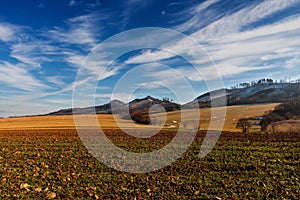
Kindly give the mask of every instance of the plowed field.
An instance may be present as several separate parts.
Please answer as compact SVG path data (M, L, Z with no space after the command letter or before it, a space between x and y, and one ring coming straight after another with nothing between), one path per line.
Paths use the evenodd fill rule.
M223 132L214 149L204 158L197 157L205 132L199 131L195 140L186 153L171 165L154 172L143 174L133 174L117 171L107 167L92 156L83 145L74 129L45 129L41 130L0 130L0 199L133 199L219 199L262 199L271 198L300 199L300 134L246 134ZM118 129L105 129L107 136L118 146L128 151L141 152L146 152L161 148L171 140L176 132L172 131L162 131L157 135L147 139L134 139Z

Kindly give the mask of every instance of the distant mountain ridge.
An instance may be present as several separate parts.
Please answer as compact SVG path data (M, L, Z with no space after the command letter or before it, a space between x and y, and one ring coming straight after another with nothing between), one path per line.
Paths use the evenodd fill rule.
M100 105L95 107L75 108L63 109L53 112L46 114L47 115L61 115L84 114L91 114L96 112L96 114L112 114L112 104L114 109L114 113L120 114L126 118L128 115L128 106L130 112L144 111L156 104L161 105L167 112L172 111L183 109L188 109L198 107L210 107L211 101L211 97L217 101L219 99L226 99L225 104L230 105L252 104L259 103L279 103L287 101L292 98L300 97L300 83L262 83L242 88L226 89L220 89L205 93L199 96L193 100L185 104L181 105L177 103L172 102L168 100L162 100L149 96L139 99L135 99L128 103L127 104L121 101L117 100L113 100L106 104Z
M115 114L119 114L123 116L128 115L128 107L130 111L130 113L135 111L148 109L157 104L162 106L167 112L171 111L180 110L180 104L175 103L167 100L162 100L149 96L146 97L141 99L135 99L130 102L127 104L121 101L117 100L113 100L109 103L98 106L93 107L77 108L73 108L63 109L53 112L46 114L47 116L58 115L62 115L83 114L94 114L92 113L101 114L112 114L113 111Z
M123 102L118 100L112 100L111 102L98 106L93 107L77 108L73 108L63 109L53 112L47 114L45 114L50 116L53 115L63 115L82 114L90 114L94 113L99 114L111 114L112 112L112 106L116 107L114 108L118 108L121 110L125 108L126 106L127 105Z
M152 96L147 96L147 97L140 99L136 99L130 102L129 104L129 108L132 110L136 110L146 108L148 109L154 105L159 104L157 105L161 105L167 112L176 110L180 110L181 108L180 104L175 103L165 99L161 100L156 98L150 97ZM155 110L154 111L155 113Z
M300 83L260 83L262 84L257 84L243 88L225 89L216 90L211 92L208 92L199 96L192 101L182 105L182 109L188 109L194 107L196 103L201 107L209 107L211 103L211 97L216 100L223 98L227 99L226 100L226 104L229 105L253 104L260 103L278 103L285 102L293 98L300 97Z
M119 116L124 119L131 119L139 123L144 124L150 124L151 122L151 118L149 114L152 113L156 113L164 111L168 112L173 111L180 110L181 108L180 104L175 103L165 99L162 100L148 96L147 97L140 99L136 99L132 101L128 104L129 109L127 108L126 112L121 113L120 111Z

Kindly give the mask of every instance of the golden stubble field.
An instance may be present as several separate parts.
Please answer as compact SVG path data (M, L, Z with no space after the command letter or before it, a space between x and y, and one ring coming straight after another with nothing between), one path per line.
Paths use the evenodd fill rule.
M11 118L0 119L0 129L5 130L14 130L41 129L72 129L75 127L74 123L73 116L37 116L33 117L29 117ZM226 108L226 117L223 130L226 131L240 131L235 128L237 121L241 118L247 118L256 116L260 116L266 111L274 109L277 104L262 104L260 105L253 105L231 106ZM113 115L106 114L102 114L97 116L99 122L102 128L116 128L120 127L125 128L146 128L147 126L142 125L138 125L134 123L130 120L124 120L117 117L117 115L115 120ZM168 112L166 123L171 124L175 121L180 121L181 114L182 115L189 120L187 121L195 121L199 119L199 116L195 116L193 110L184 110L180 111ZM207 108L202 108L204 109L200 109L200 128L206 130L208 129L210 123L210 119L217 116L211 116L211 109ZM163 115L159 113L152 115L159 120L163 118ZM93 124L86 123L86 129ZM217 111L225 108L219 107L221 108L215 108ZM224 121L224 119L214 119L217 120ZM90 117L89 115L85 115L86 118ZM153 126L149 126L147 127L153 128ZM118 124L115 124L117 120Z

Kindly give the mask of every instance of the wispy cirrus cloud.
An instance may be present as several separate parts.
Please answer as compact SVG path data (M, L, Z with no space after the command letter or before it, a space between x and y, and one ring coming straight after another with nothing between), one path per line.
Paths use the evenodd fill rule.
M125 61L125 64L137 64L151 62L159 61L161 60L170 58L176 56L176 55L166 51L161 51L145 50L147 51L143 51L143 53L139 55L132 57Z
M8 23L0 22L0 41L4 42L8 42L14 40L16 38L16 34L17 34L21 27L19 26Z
M100 7L101 5L100 1L98 0L94 0L94 3L93 0L91 4L90 2L88 3L84 2L86 1L76 0L70 0L68 4L69 7L76 7L83 6L83 5L87 7L89 9L97 7Z
M153 3L154 0L146 0L148 1L140 0L126 0L128 1L123 1L123 10L122 15L121 26L124 28L128 23L133 15L137 12L141 10L146 8L146 7L152 3Z
M44 64L51 63L60 62L61 67L55 71L66 70L67 72L70 64L79 67L84 55L83 52L88 52L97 42L101 36L100 30L103 26L100 24L101 20L107 19L107 15L101 15L97 12L93 12L88 14L66 19L64 26L32 31L30 27L23 27L22 29L18 26L7 23L0 23L0 40L6 43L9 48L9 56L14 59L14 62L0 61L0 82L4 87L14 88L16 96L21 92L22 99L27 102L48 96L54 96L68 92L73 89L73 79L62 77L61 73L59 74L54 73L50 74L44 73ZM110 74L106 72L105 76L113 75L116 72L112 71ZM93 71L97 66L94 66ZM75 49L74 45L77 45Z
M224 78L245 73L249 71L262 70L266 71L273 66L274 54L280 59L285 59L290 60L287 64L291 67L295 62L299 49L300 43L298 35L300 34L300 26L299 17L296 15L283 19L277 17L277 20L256 26L251 25L273 16L282 11L300 4L299 0L286 1L282 0L274 1L268 0L253 3L233 12L228 14L220 13L221 17L216 19L208 24L202 23L203 17L210 18L209 13L213 19L216 12L210 12L210 7L219 1L207 1L182 12L191 12L191 18L184 23L174 26L179 30L193 29L194 31L189 37L202 44L208 53L218 66L220 71ZM166 53L165 51L146 51L136 56L129 58L126 62L132 64L138 64L150 62L156 62L160 60L171 59L178 53L186 52L194 57L193 61L199 64L199 71L207 72L207 78L212 79L216 77L215 73L210 73L211 70L210 65L212 64L209 59L197 58L199 52L193 52L192 47L186 44L186 40L182 40L166 48L172 50L173 54ZM291 49L281 55L275 52L285 48ZM183 70L188 77L192 78L187 71L189 70ZM195 31L195 27L201 27Z
M99 42L99 38L103 35L100 34L104 31L102 25L101 27L101 22L105 20L109 19L110 14L101 14L101 16L99 12L93 12L88 14L79 16L77 17L71 18L65 21L66 26L65 28L61 27L54 27L54 29L48 31L45 35L51 39L55 41L60 42L66 45L84 45L81 47L87 47L91 48L95 46Z
M46 77L47 82L52 83L60 87L61 88L67 87L66 86L66 84L64 80L65 77L59 76L48 76L50 77Z
M73 89L75 77L69 74L75 74L75 69L79 67L84 58L89 52L101 39L105 30L104 20L110 19L110 14L102 10L92 11L87 10L85 14L74 17L68 18L59 25L54 27L49 26L45 26L40 29L35 29L25 26L20 26L4 22L0 22L0 42L3 42L7 48L5 56L1 56L0 61L0 76L1 90L9 88L8 90L13 92L6 92L2 94L3 106L5 107L22 102L30 107L35 100L39 99L42 107L36 109L41 111L48 107L47 111L51 111L53 104L57 107L59 103L70 104L70 93ZM89 61L89 72L94 76L98 76L102 72L104 78L112 76L118 72L115 70L105 72L99 68L99 62ZM14 115L18 110L9 109L2 112L0 116ZM81 80L75 84L85 84L88 80ZM55 99L50 102L45 101L46 98ZM35 113L34 109L28 112L28 108L26 113ZM13 99L13 103L9 104L9 99ZM18 114L24 114L21 108ZM85 5L89 8L93 5ZM56 102L55 98L59 99Z
M244 8L236 12L229 15L223 17L215 21L203 28L197 31L193 34L191 36L195 38L199 41L203 41L204 42L208 41L221 39L230 35L247 31L246 28L252 24L270 16L276 14L276 13L293 6L299 4L300 2L299 0L293 0L289 1L281 0L274 1L270 0L265 0L255 5L251 5ZM201 13L197 14L201 16Z
M1 82L10 86L21 90L32 91L40 91L47 88L49 89L49 86L48 86L36 78L31 74L29 72L22 64L16 64L14 65L10 63L6 62L1 62L0 65L0 82Z
M197 5L191 7L185 10L181 11L180 15L185 16L186 16L187 19L182 23L180 23L174 27L177 30L183 32L192 30L194 31L208 24L207 17L209 16L208 20L213 20L218 18L220 14L214 12L213 11L214 15L212 15L212 11L208 10L209 7L221 1L219 0L209 0L211 1L206 1ZM179 19L175 19L173 23L175 23ZM223 14L222 12L221 15Z
M107 19L108 15L101 15L97 12L92 12L92 13L71 18L65 21L66 27L54 27L54 29L41 31L41 36L44 40L37 39L31 35L26 36L26 32L19 39L20 42L11 44L10 47L11 51L10 56L18 60L24 66L26 65L27 74L30 74L30 70L34 70L39 71L43 63L56 62L60 62L65 61L67 67L74 66L78 68L87 55L84 52L88 53L91 48L96 45L100 37L99 32L102 26L98 26L101 20ZM64 88L57 91L48 92L49 95L52 95L69 91L73 89L73 83L71 82L66 83L63 79L55 75L51 76L47 76L41 81L45 83L51 83L56 85L60 88ZM86 64L91 74L98 75L103 72L100 61L90 61ZM104 78L111 76L117 73L117 71L113 70L104 74ZM39 96L46 96L44 93ZM77 44L76 48L73 47Z
M41 35L46 39L40 41L33 38L33 42L27 42L24 50L27 50L31 52L39 52L44 55L53 55L57 54L71 56L71 59L75 55L81 55L83 50L85 54L89 52L94 46L98 44L101 38L104 31L104 21L110 18L111 14L103 12L92 12L90 13L70 18L64 21L64 26L56 26L51 29L43 30ZM18 47L22 47L22 44L14 46L17 52ZM77 45L75 49L74 45Z
M234 75L238 72L238 74L253 70L264 70L272 68L284 68L287 63L279 60L293 60L299 56L299 51L300 41L298 36L300 33L300 17L295 17L287 20L279 21L278 23L264 26L245 32L233 34L229 37L213 42L205 46L215 62L218 64L221 72L226 75ZM295 67L297 63L289 62L289 67ZM285 49L289 49L289 51L281 52Z
M78 5L80 3L78 1L74 0L70 0L69 4L67 5L71 7Z
M28 64L30 68L39 68L42 63L51 61L53 60L49 57L52 55L59 55L61 52L60 48L56 46L52 45L48 42L47 41L43 41L32 38L31 41L27 41L27 39L24 39L20 38L20 42L12 44L10 48L11 48L11 51L10 56L14 58L23 63Z

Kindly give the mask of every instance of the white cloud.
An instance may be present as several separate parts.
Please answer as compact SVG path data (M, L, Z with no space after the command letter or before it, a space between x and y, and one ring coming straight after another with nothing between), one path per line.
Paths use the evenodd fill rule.
M183 12L179 14L182 16L189 16L189 17L185 22L175 26L175 29L182 32L189 30L194 30L198 29L202 26L204 26L209 18L206 18L207 13L206 12L209 7L219 2L221 0L208 0L210 1L205 1L196 6L194 6L186 10L182 11ZM216 16L218 16L217 12L213 14ZM208 16L211 18L213 18L213 16Z
M21 102L27 105L17 113L17 109L6 109L5 113L11 113L8 115L23 114L30 108L30 114L38 112L41 113L46 110L51 111L54 106L48 103L59 104L60 101L55 102L48 102L42 99L48 97L59 97L59 95L68 94L69 100L62 100L61 102L69 103L71 99L69 92L73 90L74 85L89 84L89 79L79 81L74 83L69 80L65 82L66 79L56 75L47 76L44 72L42 66L45 67L44 63L49 62L63 62L67 60L66 66L70 63L78 67L83 59L82 53L90 51L92 47L94 47L101 36L103 26L101 21L107 19L109 15L104 12L95 12L88 14L68 19L64 22L65 27L62 26L53 28L49 31L45 30L33 30L29 27L20 27L6 23L0 23L0 42L3 41L8 45L10 52L10 57L16 59L12 62L0 61L0 81L2 88L7 88L14 92L6 93L6 97L2 96L4 108ZM95 77L102 73L104 78L108 77L118 72L114 69L104 73L100 62L96 61L90 61L87 67L90 71L88 72ZM36 98L41 102L41 107L35 109L31 109L32 103ZM1 116L5 116L6 114L1 113ZM9 101L13 101L10 105Z
M63 80L63 77L59 76L49 76L51 77L46 77L46 80L50 83L52 83L60 87L61 88L66 86L66 84Z
M73 44L92 45L94 42L95 44L95 39L92 33L84 26L88 26L86 25L79 25L78 27L74 28L72 28L67 32L66 33L64 29L57 27L56 27L52 30L49 31L49 33L53 39L63 43L69 44Z
M74 0L70 0L69 4L68 5L72 7L72 6L76 6L78 3L78 1Z
M300 56L298 55L290 59L287 59L287 61L285 61L285 68L290 69L297 67L299 67L300 63Z
M134 14L138 11L142 10L143 9L149 5L154 1L152 0L125 0L127 1L123 1L123 8L122 19L120 23L122 28L123 28L127 25L133 14Z
M30 91L41 91L35 95L29 95L27 100L35 97L37 98L54 95L67 92L73 89L73 83L65 83L63 79L57 76L44 77L43 79L38 79L31 72L33 69L35 73L44 74L40 65L46 62L61 61L65 60L70 64L79 67L84 58L79 52L83 49L84 50L89 49L96 44L100 28L98 22L107 17L107 15L100 16L99 13L94 12L89 14L71 18L65 21L68 29L60 28L55 28L46 33L43 31L41 36L47 38L41 39L37 39L35 34L34 36L28 27L26 32L19 33L17 40L10 41L9 46L11 50L10 55L13 58L17 59L18 63L14 65L7 62L2 62L1 71L1 82L18 89ZM101 73L104 71L99 70L99 62L96 63L92 61L89 64L91 73L95 73L92 75L98 75L97 73ZM2 38L7 41L14 36L15 33L6 31L6 35L2 34ZM53 88L48 86L49 83L63 89L53 92ZM117 72L113 70L104 74L104 78ZM82 46L74 49L74 44L82 44ZM2 27L0 23L0 32Z
M76 68L80 67L82 63L86 58L86 56L81 54L69 53L69 55L64 59L73 66L77 67Z
M290 18L287 22L287 20L279 22L280 23L265 26L249 31L232 35L228 38L212 42L208 45L205 46L212 57L218 64L222 68L226 65L230 64L240 68L246 67L245 70L250 68L257 69L265 69L260 67L270 62L277 59L296 58L299 54L299 50L300 40L298 36L300 33L300 17L295 18ZM230 70L231 72L235 72L235 70Z
M31 42L29 42L25 40L20 39L21 41L17 43L12 44L10 48L11 48L11 52L10 56L20 61L21 62L28 64L31 68L39 68L41 63L45 62L49 62L53 60L49 58L49 56L54 55L59 55L61 51L58 47L49 44L49 42L36 40L33 38Z
M300 1L296 0L289 1L281 0L276 1L268 0L246 7L236 12L221 18L200 29L189 36L204 46L208 53L218 66L221 74L226 77L244 73L253 70L265 70L271 66L269 62L276 58L291 58L287 65L291 67L295 65L295 60L299 54L299 49L300 41L299 37L300 31L300 17L294 16L277 22L273 24L266 24L254 29L244 30L244 28L252 24L294 5ZM191 56L194 62L199 64L198 70L206 72L206 79L215 78L216 74L211 67L212 64L208 56L197 51L187 42L184 38L182 41L177 42L171 46L169 45L166 49L175 54L169 54L162 50L158 51L147 51L142 54L130 58L125 62L130 63L137 63L156 62L160 60L171 58L183 52ZM195 15L191 14L192 18L184 24L177 26L180 28L193 27L197 17L201 20L202 12L217 1L209 1L192 9L200 11ZM278 53L282 48L291 50L283 53ZM198 80L193 76L188 76L192 80Z
M12 87L14 87L18 89L30 91L38 91L49 88L50 87L44 84L29 73L29 71L25 69L23 65L19 64L15 65L13 65L7 62L4 62L0 63L0 82L1 82Z
M263 19L274 14L275 13L285 9L285 8L292 7L294 4L299 3L299 0L293 0L289 1L283 0L279 0L275 1L271 0L266 0L254 6L249 6L234 13L230 15L221 18L215 21L202 29L191 35L192 37L197 38L198 41L216 40L221 39L230 35L235 34L241 32L243 28L253 23Z
M122 65L112 65L111 61L107 60L106 56L105 55L100 53L95 53L97 54L92 54L88 56L87 56L80 54L70 54L70 55L66 57L66 61L78 68L85 71L85 73L80 73L86 75L86 78L90 76L95 78L102 77L101 79L104 79L114 75L118 74L118 72L122 67Z
M147 50L143 52L142 53L142 54L132 57L125 61L125 64L137 64L141 63L154 62L169 58L174 57L174 54L170 53L166 51L157 51Z
M18 26L6 23L0 23L0 41L7 42L8 42L14 39L16 35L17 31L18 33L19 28Z
M57 42L57 41L63 43L67 45L74 44L87 46L87 47L91 48L95 46L99 40L99 37L102 36L101 34L103 26L99 23L109 18L109 14L101 14L94 12L89 14L76 17L68 19L65 23L66 23L67 29L59 27L54 27L54 29L49 31L45 35Z

